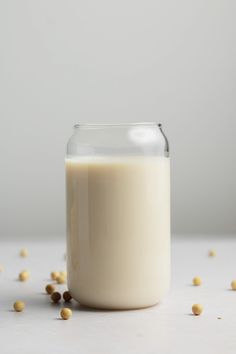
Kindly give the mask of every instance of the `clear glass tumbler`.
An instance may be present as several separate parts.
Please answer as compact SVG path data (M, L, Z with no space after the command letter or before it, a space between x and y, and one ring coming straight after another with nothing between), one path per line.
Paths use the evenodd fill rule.
M151 306L161 301L169 288L170 276L170 176L169 147L167 139L162 130L161 124L152 123L110 124L79 124L74 126L74 132L67 145L66 168L67 220L67 254L68 288L73 298L83 305L96 308L115 309L133 309Z

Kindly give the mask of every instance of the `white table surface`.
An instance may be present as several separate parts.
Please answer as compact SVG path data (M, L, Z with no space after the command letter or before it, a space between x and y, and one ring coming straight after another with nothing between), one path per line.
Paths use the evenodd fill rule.
M72 301L73 317L68 321L60 320L59 313L63 303L59 305L51 304L49 296L44 293L44 286L50 282L49 275L52 270L65 270L66 263L63 257L65 246L62 241L20 242L0 242L0 263L6 268L0 275L0 354L9 354L73 353L120 354L138 353L183 354L188 353L215 354L236 354L236 291L230 290L231 280L236 278L236 239L226 237L209 239L197 238L191 239L174 239L172 245L172 285L170 293L162 304L151 308L133 311L99 311L83 308ZM12 311L12 305L17 298L26 302L25 312L19 313ZM191 307L193 303L200 303L205 307L202 316L191 316ZM31 279L24 283L17 280L18 273L24 269L29 269L31 273ZM202 286L198 287L191 286L191 280L196 275L201 275L203 282ZM29 258L20 258L18 254L21 247L27 247L30 253ZM217 252L217 256L213 258L208 258L207 253L210 248L214 248ZM58 285L58 289L64 290L66 285Z

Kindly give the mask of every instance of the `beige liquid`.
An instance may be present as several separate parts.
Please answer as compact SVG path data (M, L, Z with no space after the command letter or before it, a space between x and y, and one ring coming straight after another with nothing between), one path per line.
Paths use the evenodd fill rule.
M112 309L127 309L151 306L161 301L169 287L170 269L170 188L169 184L170 174L169 159L164 157L115 157L113 158L83 158L66 160L67 200L67 237L68 287L74 299L87 306Z

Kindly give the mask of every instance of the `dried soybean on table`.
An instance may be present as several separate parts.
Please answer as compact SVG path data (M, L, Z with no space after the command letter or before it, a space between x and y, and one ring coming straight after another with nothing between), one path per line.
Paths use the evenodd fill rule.
M72 300L73 317L67 321L61 320L59 316L60 309L64 304L51 304L49 296L45 294L44 288L50 281L49 273L53 270L65 270L66 264L64 259L65 241L50 241L42 237L42 242L32 242L24 240L14 242L0 241L0 263L6 268L0 275L0 353L5 354L25 353L24 354L70 353L93 354L147 354L151 353L170 354L193 354L197 353L206 354L236 354L236 291L230 290L230 281L236 277L236 237L206 238L202 237L178 237L172 237L172 282L171 291L163 303L151 308L133 311L98 311L81 307ZM201 303L204 308L203 314L198 317L191 315L191 307L193 303ZM14 312L12 306L15 300L23 300L26 305L25 311L21 313ZM30 279L24 283L17 280L18 273L24 269L29 269L31 273ZM192 278L196 275L201 276L203 283L199 288L191 285ZM30 255L26 258L19 258L19 250L23 247L27 247ZM217 251L216 257L211 258L206 254L211 247ZM65 290L67 285L58 285L59 292Z

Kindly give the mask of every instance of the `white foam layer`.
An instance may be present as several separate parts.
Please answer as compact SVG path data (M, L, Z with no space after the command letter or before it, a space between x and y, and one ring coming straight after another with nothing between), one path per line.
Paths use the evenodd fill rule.
M150 162L148 163L155 162L153 163L164 161L169 161L169 157L155 156L130 156L124 155L126 156L68 156L64 159L66 163L70 163L83 164L83 163L88 164L110 163L123 163L143 163Z

